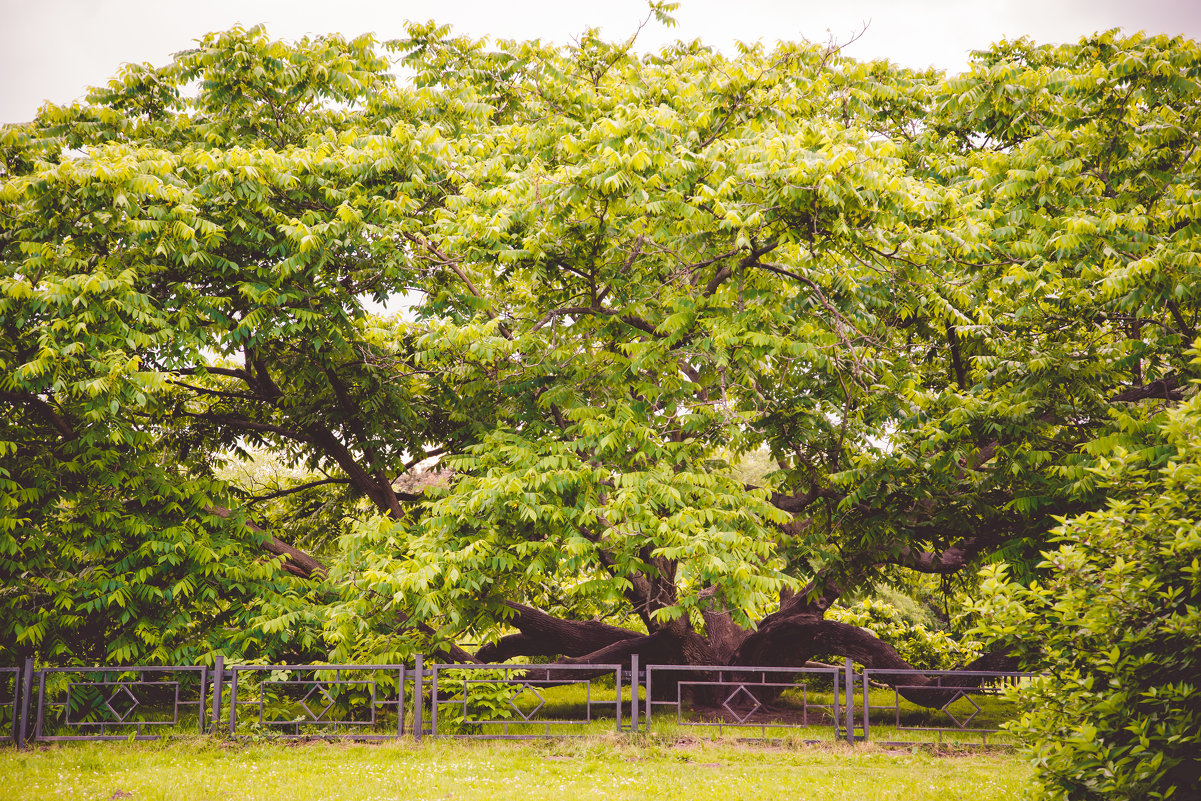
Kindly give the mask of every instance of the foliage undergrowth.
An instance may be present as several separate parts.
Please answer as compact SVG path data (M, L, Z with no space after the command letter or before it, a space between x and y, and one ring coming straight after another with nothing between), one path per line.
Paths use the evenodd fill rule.
M894 605L882 600L867 598L853 605L831 607L826 616L832 620L868 629L876 636L893 646L904 659L915 668L936 670L951 669L969 662L980 653L980 643L973 641L958 641L945 632L933 629L909 619Z

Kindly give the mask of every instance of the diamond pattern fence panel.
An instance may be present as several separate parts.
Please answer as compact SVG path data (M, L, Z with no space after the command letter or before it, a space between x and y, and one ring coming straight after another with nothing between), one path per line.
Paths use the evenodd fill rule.
M1019 713L1018 704L1006 690L1032 678L1032 674L1013 672L978 671L932 671L867 669L862 672L861 721L864 739L887 745L941 744L990 746L1011 746L1016 742L1003 728L1005 723L1016 718Z
M474 665L438 663L429 666L429 734L438 737L515 739L576 736L622 729L623 696L629 696L629 687L623 688L621 665Z
M205 689L209 670L203 666L127 666L123 667L43 668L32 673L36 686L36 708L32 738L39 741L156 739L162 737L203 732L206 725Z
M238 665L229 667L228 732L234 738L253 736L287 739L340 738L373 740L398 738L406 732L406 697L411 676L405 665L368 664L364 665L335 664L329 665Z
M648 665L646 669L645 692L646 730L653 734L667 736L700 733L704 735L770 738L792 738L810 742L828 741L839 737L844 695L841 669L835 667L817 668Z

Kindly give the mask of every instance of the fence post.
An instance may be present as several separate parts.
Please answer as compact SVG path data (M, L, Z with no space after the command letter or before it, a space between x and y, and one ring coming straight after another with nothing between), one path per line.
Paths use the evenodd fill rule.
M418 653L415 657L413 703L414 709L413 726L414 736L417 741L421 740L424 726L423 715L423 655Z
M213 691L212 714L212 732L215 734L220 723L221 717L222 701L224 674L224 658L222 654L215 657Z
M398 719L397 737L402 737L404 733L404 727L403 723L404 717L404 709L406 697L405 689L406 673L406 668L402 663L399 667L399 675L397 709Z
M615 672L616 698L615 708L616 730L619 734L624 730L624 725L622 719L623 672L619 664Z
M639 655L636 653L631 655L631 731L636 734L639 729Z
M834 694L833 713L834 733L836 742L842 736L840 732L840 718L842 703L840 694L842 689L841 676L838 667L833 667L832 681Z
M231 738L236 736L237 693L238 688L237 675L237 666L234 666L231 671L230 692L231 699L230 703L229 734ZM260 689L260 698L262 697Z
M206 665L200 664L199 691L198 712L198 724L199 734L203 735L206 731L206 718L208 710L208 670Z
M852 744L855 742L854 725L854 685L853 662L850 657L845 657L846 717L846 736L847 742Z
M863 698L863 733L862 740L867 743L870 739L870 714L869 691L869 669L865 666L862 674Z
M24 670L21 675L22 681L22 699L20 716L16 722L17 730L17 748L23 747L26 741L26 730L28 726L34 669L34 660L31 656L25 660Z

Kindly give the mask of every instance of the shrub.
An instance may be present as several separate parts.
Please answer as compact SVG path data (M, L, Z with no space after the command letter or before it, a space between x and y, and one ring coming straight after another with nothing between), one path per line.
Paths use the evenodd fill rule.
M1028 710L1011 728L1031 745L1038 774L1039 797L1047 799L1201 799L1201 610L1201 395L1164 415L1161 444L1136 454L1119 451L1097 470L1111 493L1107 508L1065 520L1054 532L1061 543L1057 551L1044 553L1046 580L1025 586L1011 579L1002 566L986 570L980 609L989 635L1010 646L1022 658L1025 667L1048 675L1019 690Z
M960 642L945 632L931 629L906 617L896 606L881 600L868 598L848 607L835 606L828 610L826 617L831 620L864 628L891 645L914 668L934 670L955 668L970 661L979 654L980 646L975 642Z

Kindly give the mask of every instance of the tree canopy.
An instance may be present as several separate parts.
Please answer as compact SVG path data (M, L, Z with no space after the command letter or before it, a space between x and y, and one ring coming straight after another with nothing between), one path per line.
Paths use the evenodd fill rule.
M647 54L589 31L572 45L462 38L435 24L413 24L398 41L328 36L281 43L256 27L209 35L165 66L132 65L80 104L44 107L34 121L2 128L0 172L0 453L0 650L59 658L166 659L212 652L390 657L433 644L459 660L543 656L575 660L800 665L816 653L847 654L870 666L907 667L900 654L861 628L825 616L837 598L914 573L970 582L981 561L1008 562L1032 575L1059 519L1103 509L1108 488L1097 472L1118 451L1159 466L1172 453L1159 425L1198 374L1188 355L1201 311L1201 49L1189 40L1105 32L1060 46L1003 40L954 76L847 58L835 46L801 42L742 46L732 55L689 41ZM226 467L249 452L267 453L300 476L261 492ZM773 469L749 483L738 464L766 453ZM436 459L442 481L421 480Z

